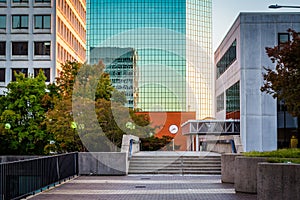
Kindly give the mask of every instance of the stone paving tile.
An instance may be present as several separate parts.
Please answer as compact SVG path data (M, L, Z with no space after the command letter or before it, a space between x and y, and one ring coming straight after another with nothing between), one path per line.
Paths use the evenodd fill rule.
M112 200L190 200L252 200L256 199L256 195L249 194L235 193L233 186L233 184L222 184L220 180L220 176L213 175L211 176L201 175L197 176L161 175L132 175L128 176L82 176L75 179L50 190L44 192L29 198L33 200Z

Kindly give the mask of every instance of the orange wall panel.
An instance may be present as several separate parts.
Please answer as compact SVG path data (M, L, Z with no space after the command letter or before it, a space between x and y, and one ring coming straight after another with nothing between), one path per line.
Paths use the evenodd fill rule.
M178 150L184 151L187 149L186 144L187 137L182 135L181 126L181 124L189 120L192 120L196 118L196 113L194 112L139 112L135 114L148 114L150 118L152 128L153 127L157 127L155 130L155 136L160 138L163 136L170 136L174 138L174 141L175 145L180 145L180 149ZM175 125L179 128L178 129L177 133L172 134L169 129L171 125Z

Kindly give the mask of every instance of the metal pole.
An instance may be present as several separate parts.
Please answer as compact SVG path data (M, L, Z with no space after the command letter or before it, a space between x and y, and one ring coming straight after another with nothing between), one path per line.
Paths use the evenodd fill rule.
M267 8L273 9L284 8L300 8L300 6L288 6L280 5L274 4L276 5L271 5Z

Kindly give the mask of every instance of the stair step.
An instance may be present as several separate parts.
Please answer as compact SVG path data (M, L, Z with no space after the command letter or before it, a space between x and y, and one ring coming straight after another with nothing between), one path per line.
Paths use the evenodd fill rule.
M221 156L209 156L205 157L201 156L183 156L179 157L175 156L155 156L149 155L151 156L132 156L130 160L129 170L129 174L221 174Z

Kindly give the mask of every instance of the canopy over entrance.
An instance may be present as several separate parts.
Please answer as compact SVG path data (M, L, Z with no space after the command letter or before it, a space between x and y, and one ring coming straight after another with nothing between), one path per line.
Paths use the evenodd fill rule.
M239 135L240 133L240 120L235 120L229 119L231 120L189 120L181 125L182 129L182 134L185 135Z

